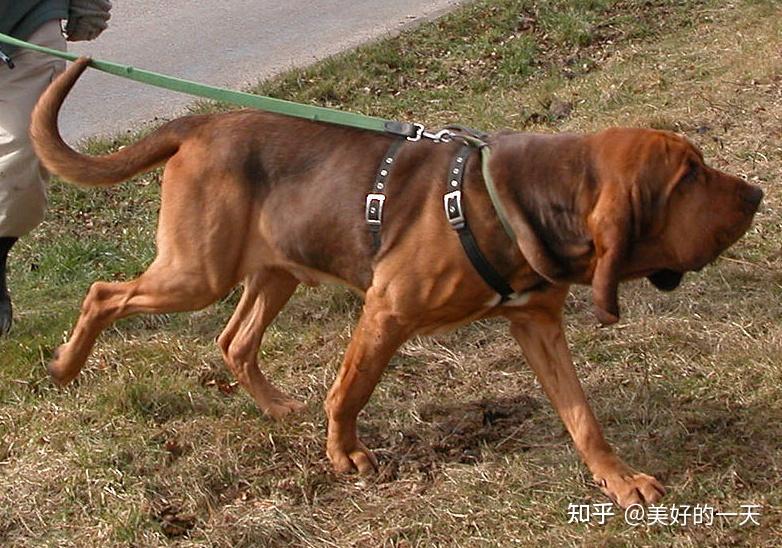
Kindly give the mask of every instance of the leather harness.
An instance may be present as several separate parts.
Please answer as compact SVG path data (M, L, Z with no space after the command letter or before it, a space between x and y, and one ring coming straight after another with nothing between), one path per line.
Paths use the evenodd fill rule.
M402 139L394 139L388 150L384 156L378 168L371 192L366 196L365 209L365 220L372 235L372 241L374 250L376 253L380 246L380 232L382 224L383 209L386 197L385 194L387 183L397 154L404 142Z
M467 163L472 152L477 148L488 146L473 134L472 138L463 140L465 144L458 150L449 167L446 180L447 184L443 200L446 219L457 234L466 255L477 272L488 286L492 288L500 297L500 304L519 296L494 267L481 251L466 219L462 190ZM374 253L380 248L384 206L386 199L385 192L397 154L404 143L404 139L395 139L384 156L378 168L371 192L366 196L365 209L365 221L372 236L372 242Z
M472 265L488 286L500 295L501 303L516 297L515 291L496 270L481 251L467 221L464 208L462 187L468 159L475 147L471 144L465 144L457 153L451 165L448 175L447 192L443 198L445 214L450 225L457 233L462 246Z

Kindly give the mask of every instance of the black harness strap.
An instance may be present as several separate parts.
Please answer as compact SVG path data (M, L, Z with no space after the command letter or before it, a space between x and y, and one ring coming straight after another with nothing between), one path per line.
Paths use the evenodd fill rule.
M514 290L496 270L482 253L467 223L462 202L462 188L467 161L475 146L467 144L459 150L450 167L448 175L448 191L444 196L444 206L447 219L458 235L462 246L472 265L485 282L501 296L501 303L511 299L515 294Z
M387 184L395 158L401 146L405 141L402 139L395 139L390 146L383 158L378 168L371 193L366 196L365 213L365 220L372 235L373 247L376 252L379 248L381 242L380 235L382 224L383 210L386 198L385 193Z

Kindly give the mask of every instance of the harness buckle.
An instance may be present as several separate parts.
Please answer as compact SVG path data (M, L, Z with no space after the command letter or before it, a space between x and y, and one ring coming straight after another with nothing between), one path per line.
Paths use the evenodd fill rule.
M449 222L454 229L459 230L465 226L465 221L464 212L462 206L462 194L461 190L455 190L444 195L443 199L446 216Z
M378 227L381 225L382 221L383 208L386 197L384 194L376 193L371 193L366 196L365 215L365 220L367 224L373 227Z

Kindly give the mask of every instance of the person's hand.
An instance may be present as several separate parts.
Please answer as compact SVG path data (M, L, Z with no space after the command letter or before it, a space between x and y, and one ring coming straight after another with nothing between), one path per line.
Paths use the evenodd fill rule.
M108 27L107 22L110 18L110 12L112 5L110 0L70 0L69 15L65 30L68 41L85 41L94 39Z

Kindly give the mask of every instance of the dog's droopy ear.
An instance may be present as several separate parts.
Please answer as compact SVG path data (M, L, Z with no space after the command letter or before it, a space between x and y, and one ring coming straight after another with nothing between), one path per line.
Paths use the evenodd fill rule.
M588 220L589 229L592 234L595 248L595 263L592 279L592 291L594 311L599 322L604 326L616 323L619 319L618 287L620 280L620 270L629 253L631 225L630 218L630 207L617 196L602 196Z

